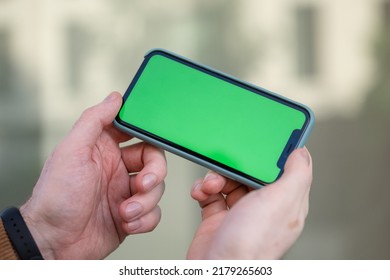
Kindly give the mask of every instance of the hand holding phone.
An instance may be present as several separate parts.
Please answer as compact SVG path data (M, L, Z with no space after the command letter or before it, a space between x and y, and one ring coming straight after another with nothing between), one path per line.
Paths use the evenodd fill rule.
M310 155L306 148L301 148L293 151L286 162L283 174L279 180L268 187L255 190L210 171L205 177L195 182L191 191L191 196L198 201L201 211L201 221L187 254L187 258L192 259L280 259L296 241L303 230L309 207L309 196L312 179L312 163Z
M122 130L150 143L193 161L246 185L257 188L273 182L281 176L288 155L296 148L304 145L314 123L313 112L305 106L220 72L164 50L156 49L147 53L143 62L126 92L122 107L115 121L115 125Z

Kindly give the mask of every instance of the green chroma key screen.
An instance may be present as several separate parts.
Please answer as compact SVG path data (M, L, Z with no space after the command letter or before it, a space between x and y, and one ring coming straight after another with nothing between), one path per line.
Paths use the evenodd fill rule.
M193 155L209 160L213 163L264 183L269 183L275 181L282 170L278 166L278 161L293 132L302 129L306 121L306 116L300 109L277 98L271 98L259 89L255 89L185 60L157 52L157 53L147 56L136 76L125 95L125 102L119 114L121 122L133 129L143 132L153 138L178 147Z

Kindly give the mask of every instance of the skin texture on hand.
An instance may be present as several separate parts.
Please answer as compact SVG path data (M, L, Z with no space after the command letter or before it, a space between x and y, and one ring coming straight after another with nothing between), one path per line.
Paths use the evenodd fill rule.
M163 152L143 142L120 148L118 144L132 138L120 132L113 127L112 123L121 105L122 99L120 93L112 93L102 102L84 111L68 135L56 148L46 162L31 197L20 209L27 224L45 259L100 259L105 257L118 247L127 235L152 231L160 221L161 213L158 203L164 191L164 179L166 175L166 160Z
M199 202L202 212L202 221L196 233L187 255L188 259L277 259L282 257L299 237L303 229L309 206L309 195L312 179L312 163L310 153L304 148L295 150L288 158L283 175L278 181L261 189L253 190L236 182L227 179L213 172L209 172L204 179L195 182L191 192L192 197Z

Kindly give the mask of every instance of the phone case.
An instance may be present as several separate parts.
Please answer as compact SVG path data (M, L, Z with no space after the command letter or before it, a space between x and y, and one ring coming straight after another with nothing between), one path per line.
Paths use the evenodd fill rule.
M212 170L226 177L239 182L245 185L255 188L260 188L266 186L257 182L249 179L199 158L166 144L132 129L121 124L115 119L114 124L117 128L124 132L134 136L157 147L158 147L194 162ZM303 132L296 148L302 148L305 144L315 123L315 119L314 114L310 108L305 105L292 100L263 88L241 80L228 74L214 69L167 50L159 48L155 48L148 51L144 56L145 58L156 52L162 52L177 57L190 63L201 67L213 72L224 76L235 81L260 90L268 94L290 102L304 108L307 112L309 116L309 122L304 132Z

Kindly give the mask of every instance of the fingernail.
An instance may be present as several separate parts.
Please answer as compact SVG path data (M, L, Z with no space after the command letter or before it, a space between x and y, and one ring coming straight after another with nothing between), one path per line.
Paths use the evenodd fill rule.
M217 175L213 172L209 172L204 179L204 181L209 180L213 180L217 178Z
M300 153L301 155L305 160L308 166L309 164L310 166L311 160L311 158L307 149L306 148L302 148L304 149L301 149Z
M135 217L141 213L143 209L141 204L137 202L131 202L127 205L126 210L126 216L129 220Z
M201 187L202 183L200 182L198 182L194 185L193 190L195 191L199 190Z
M127 224L127 226L130 232L136 231L138 229L142 226L142 224L140 220L141 219L136 219L138 220L135 220Z
M144 176L142 180L143 188L144 186L145 190L149 190L155 186L157 182L157 176L153 173L149 173L145 175Z
M115 93L111 93L111 94L107 96L104 100L104 102L110 102L116 99L116 94Z

